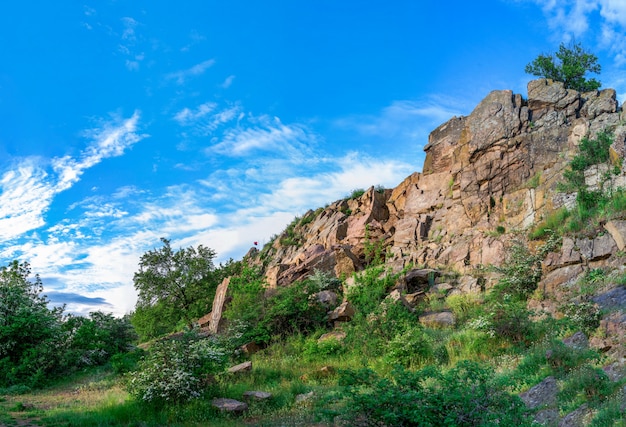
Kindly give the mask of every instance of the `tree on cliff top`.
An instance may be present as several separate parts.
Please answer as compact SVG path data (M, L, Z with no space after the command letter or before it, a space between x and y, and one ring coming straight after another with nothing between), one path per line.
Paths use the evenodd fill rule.
M579 44L573 44L568 47L562 43L559 48L559 51L552 55L547 55L541 54L532 62L526 65L525 72L527 73L565 83L564 88L573 89L580 92L584 92L598 89L602 84L594 78L588 79L584 77L588 73L600 74L601 67L597 62L597 57L593 54L588 52Z

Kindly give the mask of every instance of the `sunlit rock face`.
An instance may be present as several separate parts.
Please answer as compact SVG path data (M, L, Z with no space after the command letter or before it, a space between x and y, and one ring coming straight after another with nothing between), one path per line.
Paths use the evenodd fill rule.
M430 133L422 172L410 175L395 188L382 190L372 187L359 197L335 202L323 208L306 213L288 234L278 236L268 248L250 255L249 259L264 268L269 287L285 286L318 270L340 277L348 277L376 258L383 260L395 272L411 264L429 267L445 266L467 274L483 266L501 264L510 230L524 230L556 208L573 205L576 195L558 193L557 185L581 138L606 130L612 130L616 138L610 154L617 159L624 158L626 133L614 89L584 93L565 89L561 83L540 79L529 82L527 99L509 90L499 90L489 93L468 116L452 118ZM585 178L591 183L604 171L598 170ZM614 185L625 185L623 174L614 178Z

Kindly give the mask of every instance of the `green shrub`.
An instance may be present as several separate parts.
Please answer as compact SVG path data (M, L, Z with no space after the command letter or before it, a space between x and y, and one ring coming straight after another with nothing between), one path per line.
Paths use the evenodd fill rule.
M559 401L574 402L571 406L576 407L585 402L599 403L614 392L617 385L611 381L607 375L602 369L586 365L570 374L568 378L564 383L559 393Z
M389 290L395 283L398 276L385 271L384 266L374 266L354 275L355 283L347 292L347 298L355 308L357 312L366 315L374 311L380 304L386 296Z
M137 368L138 364L141 359L146 353L141 349L137 349L133 351L126 353L118 353L112 356L110 361L114 372L117 374L122 374L133 371Z
M129 393L139 400L147 403L156 404L179 403L200 397L203 391L208 385L210 376L222 371L227 360L227 355L224 349L215 339L202 337L194 330L177 337L161 340L154 343L145 357L141 360L137 371L131 373L127 386Z
M351 199L355 199L359 198L363 195L365 194L365 189L359 188L353 190L348 198Z
M330 338L319 342L313 339L310 339L305 342L302 354L306 360L311 361L319 360L324 361L329 357L340 355L345 352L345 347L342 342L334 338Z
M421 366L432 359L434 355L433 350L433 344L428 336L426 335L421 327L417 326L406 331L397 334L386 346L385 360L392 365L400 364L405 367L411 367L413 368Z
M561 309L565 317L572 325L574 330L579 330L589 335L598 328L602 316L598 307L593 303L586 301L581 302L570 302L564 305Z
M555 233L551 233L545 244L541 245L534 253L530 251L526 245L520 240L516 240L508 249L505 261L500 267L495 267L496 271L502 274L502 277L491 292L490 298L497 301L502 299L505 295L509 295L515 299L526 300L535 290L542 275L541 263L547 254L555 249L560 243L560 239Z
M341 372L340 383L344 388L346 418L358 422L366 419L367 425L422 426L477 426L508 425L531 426L531 421L527 415L527 410L519 397L510 394L496 382L492 369L465 360L446 372L432 366L414 372L399 368L395 369L390 378L381 377L369 369Z

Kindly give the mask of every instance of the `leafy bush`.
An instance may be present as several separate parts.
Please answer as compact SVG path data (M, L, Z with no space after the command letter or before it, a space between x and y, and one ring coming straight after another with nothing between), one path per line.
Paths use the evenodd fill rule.
M600 73L601 67L597 62L597 56L584 50L580 44L571 44L569 47L562 43L559 47L558 53L548 55L542 54L526 66L525 72L564 83L564 87L584 92L598 89L602 84L594 78L588 79L584 76L589 72L594 73Z
M398 275L393 274L386 272L384 266L376 266L367 269L354 276L355 280L355 284L347 291L347 298L352 304L357 312L366 315L374 311L380 304L386 296L389 290L396 282Z
M365 189L359 188L358 189L354 189L351 193L349 197L349 199L356 199L360 197L364 194L365 194Z
M428 336L424 332L421 327L418 326L398 334L387 344L385 358L391 365L399 364L405 367L416 367L421 366L432 359L434 355L433 348L433 344Z
M227 353L216 339L203 337L193 330L184 334L171 338L158 341L153 344L148 353L139 364L138 370L130 374L127 386L129 393L141 401L154 404L179 403L199 397L210 382L211 376L223 370L227 359Z
M559 393L559 400L575 402L574 407L586 401L597 403L603 400L614 392L616 388L616 384L612 382L607 375L602 369L594 367L588 365L584 365L568 377Z
M273 290L266 295L263 278L257 269L246 268L240 276L232 278L230 286L232 299L224 313L225 318L230 322L235 322L244 325L241 343L252 341L259 343L268 343L274 336L283 338L297 332L308 334L326 322L326 308L311 296L320 290L320 286L332 286L336 284L333 280L320 274L316 275L313 280L307 280L296 282L287 287L280 288Z
M507 253L506 259L502 266L494 268L495 270L503 275L491 293L491 300L499 300L505 295L509 295L516 299L526 300L535 290L542 275L542 269L541 264L547 253L553 251L560 244L560 239L553 233L551 233L545 244L540 246L533 254L524 243L518 240L513 242Z
M574 329L582 331L588 335L597 329L600 324L601 316L600 310L596 304L586 301L581 302L570 302L564 305L561 309L566 319L572 323Z
M359 425L454 426L479 426L508 425L531 426L531 421L527 415L525 407L519 397L509 394L496 380L492 370L473 362L464 361L458 363L452 370L444 371L432 366L413 372L400 368L393 371L390 378L384 378L368 369L342 372L339 383L345 387L346 417Z

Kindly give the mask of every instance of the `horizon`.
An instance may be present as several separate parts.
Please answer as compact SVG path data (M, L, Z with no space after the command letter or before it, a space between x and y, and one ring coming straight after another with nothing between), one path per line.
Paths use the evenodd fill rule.
M454 116L466 116L492 90L509 89L526 97L526 84L537 77L526 75L523 68L539 54L556 52L560 43L578 42L600 59L602 88L615 88L620 106L626 97L626 6L608 0L555 2L548 0L495 0L477 5L459 1L425 5L406 0L387 5L380 2L248 2L210 3L193 0L174 9L144 1L111 1L95 6L41 2L12 4L1 19L3 69L0 73L0 110L5 118L0 134L0 258L3 266L15 259L29 263L34 274L40 274L47 296L54 305L67 304L67 312L84 315L97 310L121 316L133 310L136 300L132 279L142 253L161 246L160 237L171 239L173 248L204 245L217 251L216 264L241 258L257 241L261 247L297 216L350 194L355 189L380 185L390 189L422 167L429 133Z

